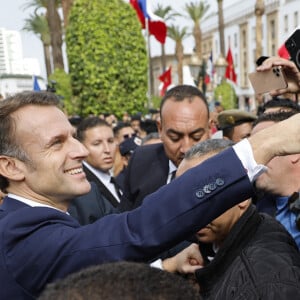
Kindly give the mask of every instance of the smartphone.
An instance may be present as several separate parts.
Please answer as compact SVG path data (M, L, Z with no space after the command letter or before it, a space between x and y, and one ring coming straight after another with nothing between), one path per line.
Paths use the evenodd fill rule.
M286 48L290 55L291 60L295 63L299 70L300 70L300 28L297 28L290 37L286 40L285 45Z
M249 73L248 76L254 90L256 94L262 94L270 92L270 91L280 89L287 88L287 82L283 71L281 67L279 65L278 67L274 67L270 70L261 72L257 72Z

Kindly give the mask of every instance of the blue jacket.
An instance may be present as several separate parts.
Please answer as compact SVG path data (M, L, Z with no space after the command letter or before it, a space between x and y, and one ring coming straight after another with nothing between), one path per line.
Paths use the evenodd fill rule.
M5 198L3 203L0 207L0 299L33 299L39 295L47 283L57 280L91 265L123 260L136 261L147 261L191 235L222 213L239 202L252 196L253 189L243 166L234 151L230 148L199 165L147 197L140 208L125 213L108 215L90 225L82 226L73 218L69 215L51 208L41 207L32 207L11 198Z

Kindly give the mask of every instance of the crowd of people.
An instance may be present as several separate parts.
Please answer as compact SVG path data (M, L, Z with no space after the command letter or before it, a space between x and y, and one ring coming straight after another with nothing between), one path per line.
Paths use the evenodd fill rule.
M55 94L47 92L22 92L0 101L0 188L4 198L0 207L0 299L233 299L275 299L300 298L300 135L300 106L285 95L300 92L300 72L292 61L270 56L256 69L259 73L280 65L286 70L288 85L284 90L269 91L273 98L264 105L257 114L238 109L222 110L218 104L212 113L203 93L191 85L178 85L167 91L161 102L159 110L151 112L152 117L145 119L139 114L118 120L112 115L67 118L59 107L59 101Z

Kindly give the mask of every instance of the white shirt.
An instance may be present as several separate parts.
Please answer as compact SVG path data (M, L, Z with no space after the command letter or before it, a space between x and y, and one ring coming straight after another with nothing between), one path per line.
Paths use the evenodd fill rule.
M12 193L8 193L8 195L7 196L14 199L24 203L28 205L28 206L35 207L45 207L55 209L64 213L70 214L69 213L61 210L55 207L41 203L25 198L21 196L16 195Z
M115 189L115 188L114 184L110 182L112 175L110 172L105 173L95 168L86 162L84 160L83 163L106 187L119 203L120 201L120 199Z
M174 170L176 173L177 168L174 163L170 160L169 161L169 173L167 178L167 182L166 182L167 184L171 182L172 177Z

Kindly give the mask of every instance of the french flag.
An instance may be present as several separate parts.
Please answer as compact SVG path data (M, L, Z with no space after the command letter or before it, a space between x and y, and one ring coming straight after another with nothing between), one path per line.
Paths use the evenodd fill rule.
M150 6L149 1L145 0L130 0L130 3L135 10L141 23L143 30L146 26L146 18L148 21L149 34L152 34L160 43L164 44L166 39L167 33L167 27L163 19L156 15L152 12Z

